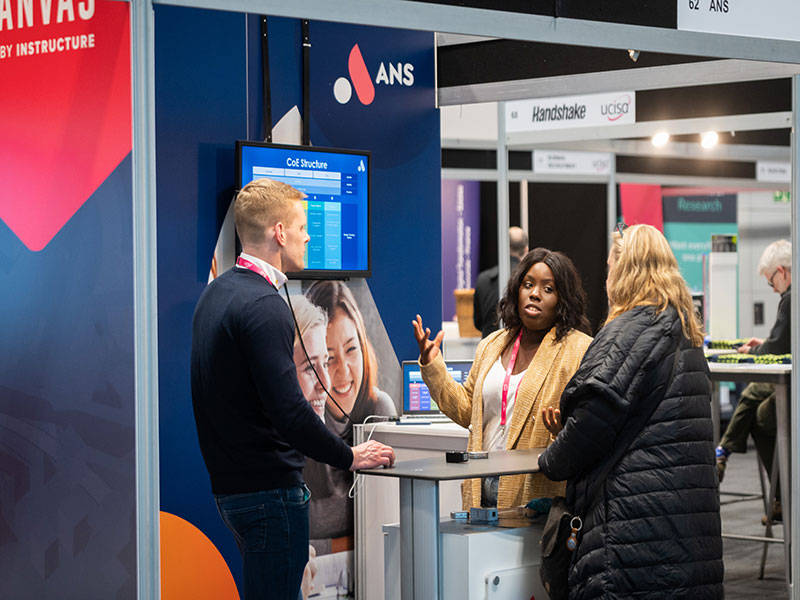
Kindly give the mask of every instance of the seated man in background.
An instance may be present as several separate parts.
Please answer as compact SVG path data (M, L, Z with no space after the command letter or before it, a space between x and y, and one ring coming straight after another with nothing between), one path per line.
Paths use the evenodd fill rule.
M771 475L776 433L775 385L764 383L750 383L744 390L729 424L716 450L717 467L720 483L723 479L728 459L732 452L746 453L747 435L752 435L762 462ZM776 320L767 340L753 338L739 348L738 352L758 355L771 354L786 354L791 353L790 308L791 265L792 261L791 242L780 240L771 244L764 250L759 263L758 272L765 277L769 286L781 296ZM781 513L780 503L776 500L773 517L780 519ZM776 496L780 498L777 489Z
M499 266L495 266L480 272L476 281L473 303L473 322L476 328L481 331L481 337L485 338L499 328L497 308L500 297L500 290L498 282L499 276ZM528 252L528 237L524 230L519 227L513 226L509 229L510 274L514 270L521 260ZM502 287L505 289L505 282Z

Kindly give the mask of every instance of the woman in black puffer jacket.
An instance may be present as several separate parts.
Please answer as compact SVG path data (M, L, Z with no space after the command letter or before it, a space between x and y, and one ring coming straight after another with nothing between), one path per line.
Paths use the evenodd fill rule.
M573 513L583 516L582 534L569 571L570 600L634 598L659 598L724 599L721 531L710 404L711 387L702 347L702 334L692 307L690 295L666 240L656 228L639 224L614 234L608 272L609 318L588 349L579 368L561 396L560 410L541 415L558 437L539 458L540 471L553 481L567 479L567 502ZM663 397L659 405L608 476L589 506L585 506L586 495L634 415ZM679 355L674 377L670 380L676 351Z

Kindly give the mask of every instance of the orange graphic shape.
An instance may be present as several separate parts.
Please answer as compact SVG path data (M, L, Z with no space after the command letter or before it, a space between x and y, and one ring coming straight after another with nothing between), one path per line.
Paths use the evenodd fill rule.
M348 61L348 68L351 79L357 95L362 104L369 105L374 100L375 94L375 89L365 63L358 44L355 44L351 50Z
M219 551L203 532L187 521L175 515L161 511L160 516L161 548L161 600L239 600L239 594L233 577L228 566Z

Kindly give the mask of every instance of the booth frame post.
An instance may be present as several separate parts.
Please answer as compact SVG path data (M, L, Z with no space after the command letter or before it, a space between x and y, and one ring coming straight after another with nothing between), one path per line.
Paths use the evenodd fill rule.
M132 200L133 234L135 394L136 500L137 576L137 598L142 599L160 599L160 519L158 373L156 175L155 144L155 67L154 12L152 0L131 0L132 108Z
M616 212L617 207L616 176L616 155L613 153L609 153L609 173L607 185L607 253L610 253L613 242L612 233L614 230L618 216Z
M793 584L800 568L798 561L799 553L794 551L793 542L800 539L798 500L800 477L798 454L798 435L800 435L800 386L798 382L797 358L799 354L797 329L800 322L800 300L796 291L791 296L791 352L793 357L789 404L790 432L790 479L791 483L790 514L790 568L786 575L791 600L800 600L800 590ZM795 273L800 265L800 254L798 228L800 224L800 152L798 148L798 133L797 128L800 121L800 76L794 75L792 79L792 122L791 145L792 158L791 211L792 269Z
M560 44L626 49L634 48L643 51L800 64L800 42L755 38L645 26L528 14L524 13L420 2L407 3L394 0L296 0L290 3L283 0L152 0L154 4L161 4L294 18L300 18L374 26L502 38Z
M526 178L522 178L519 183L520 187L520 227L524 230L526 234L529 234L529 205L530 201L529 192L529 182Z
M769 515L769 506L775 490L774 475L775 465L777 461L778 473L790 473L791 458L787 449L789 443L786 426L778 426L776 433L775 459L773 461L773 477L770 477L769 494L765 505L765 509ZM787 596L791 598L793 589L791 576L792 552L792 538L793 514L791 510L783 513L784 560ZM778 423L786 423L789 418L787 385L775 385L776 418ZM791 490L791 486L781 487L782 504L791 506L794 495ZM794 478L790 478L793 483Z
M497 188L498 242L498 276L499 298L503 298L503 293L510 276L509 225L509 199L508 188L509 184L508 163L508 150L506 136L505 113L505 102L498 102L498 136L496 165L498 178Z

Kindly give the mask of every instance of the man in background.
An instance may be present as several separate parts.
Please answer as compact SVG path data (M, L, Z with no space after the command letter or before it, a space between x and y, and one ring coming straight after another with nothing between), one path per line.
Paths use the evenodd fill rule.
M717 467L720 483L723 479L728 459L732 452L746 453L748 435L752 435L762 462L770 474L772 468L776 435L775 385L764 383L750 383L743 391L730 422L716 450ZM765 277L770 288L781 296L776 320L766 340L753 338L739 348L739 352L757 355L772 354L787 354L791 352L790 314L791 302L790 297L792 256L791 243L785 240L780 240L771 244L764 250L759 263L758 272ZM781 515L780 501L775 501L773 517L780 519Z
M395 456L391 448L373 440L352 448L327 429L301 391L293 358L294 329L293 316L278 290L288 281L285 273L302 270L308 237L301 192L280 182L260 178L246 185L238 194L234 206L235 225L243 250L234 267L211 282L202 293L193 317L191 366L192 399L200 446L219 513L234 536L243 559L243 599L248 600L267 598L294 600L300 598L301 577L309 556L309 491L301 477L306 455L337 467L352 470L392 465Z
M479 273L476 283L473 304L473 320L475 327L481 331L481 335L485 338L491 333L499 328L497 312L497 305L499 301L499 288L498 284L499 272L499 267L495 266ZM528 251L528 237L524 230L515 226L509 229L510 272L513 271Z

